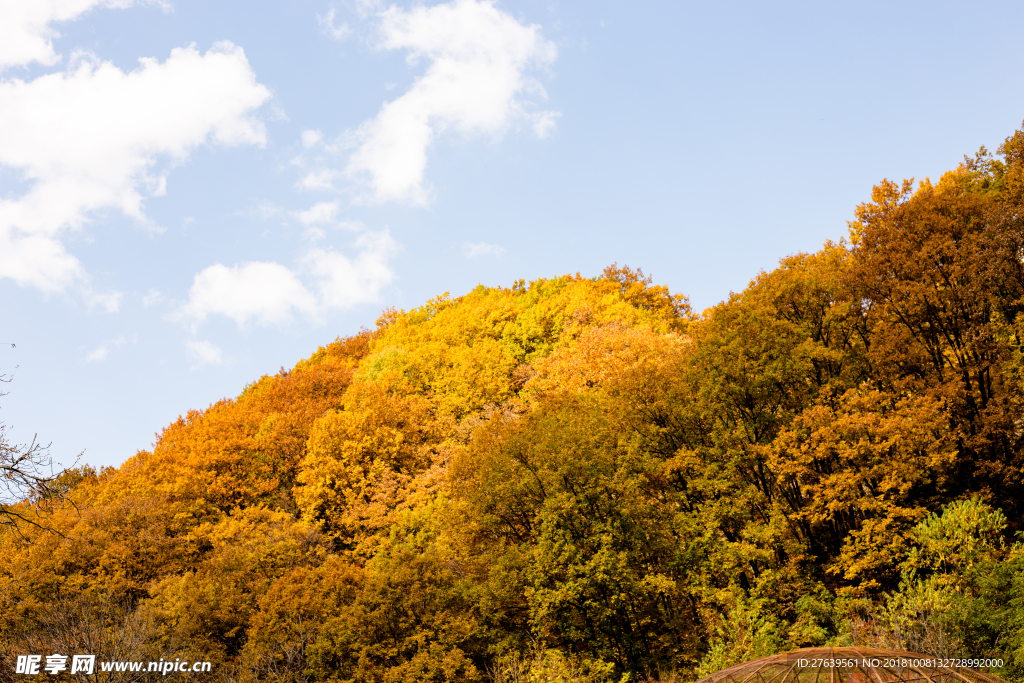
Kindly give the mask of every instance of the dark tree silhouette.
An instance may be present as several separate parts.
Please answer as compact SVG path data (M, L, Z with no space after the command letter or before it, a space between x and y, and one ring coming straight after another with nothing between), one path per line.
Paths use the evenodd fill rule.
M52 530L46 523L47 514L56 506L65 502L68 489L68 479L65 475L66 469L55 465L49 450L49 444L43 445L37 441L37 434L28 445L12 443L7 439L6 423L0 422L0 525L6 525L17 530L29 526ZM14 378L0 374L0 382L9 382ZM7 392L0 392L0 397L5 396Z

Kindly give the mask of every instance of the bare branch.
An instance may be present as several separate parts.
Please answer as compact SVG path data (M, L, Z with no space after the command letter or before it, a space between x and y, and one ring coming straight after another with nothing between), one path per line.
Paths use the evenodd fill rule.
M31 527L56 532L47 522L47 518L54 509L68 502L68 494L72 479L64 475L69 469L55 465L48 446L39 443L35 434L30 444L14 444L8 441L5 424L0 421L0 525L12 528L23 537L22 530ZM0 375L0 381L10 382L8 375ZM79 461L77 457L72 467Z

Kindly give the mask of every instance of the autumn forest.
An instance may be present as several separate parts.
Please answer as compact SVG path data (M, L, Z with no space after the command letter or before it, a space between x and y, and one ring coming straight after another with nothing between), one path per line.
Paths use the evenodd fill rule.
M741 661L802 646L862 644L950 656L1002 657L1004 679L1024 682L1024 360L1024 130L1013 133L993 155L983 149L937 181L881 182L856 210L846 237L813 253L791 255L727 300L701 313L638 269L613 264L597 277L570 275L440 296L411 311L386 309L373 328L333 341L290 369L252 382L237 397L182 416L120 468L67 470L58 480L59 496L19 503L0 531L0 653L6 678L17 654L90 651L112 659L184 659L214 662L197 680L383 683L403 681L688 681Z

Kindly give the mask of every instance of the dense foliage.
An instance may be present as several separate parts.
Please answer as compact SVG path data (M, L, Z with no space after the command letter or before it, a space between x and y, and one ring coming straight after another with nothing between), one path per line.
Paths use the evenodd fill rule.
M630 268L611 266L599 277L569 276L442 296L413 311L385 311L375 329L330 344L286 372L257 380L236 397L180 418L120 469L79 469L64 476L73 504L49 513L54 532L0 528L0 646L6 654L96 650L112 658L213 660L215 676L234 681L589 681L688 678L755 656L799 646L862 643L948 655L1003 656L1003 676L1024 681L1024 547L1018 542L1024 503L1024 133L1018 131L992 156L984 150L935 183L882 182L857 210L848 240L787 258L729 299L697 316L682 298Z

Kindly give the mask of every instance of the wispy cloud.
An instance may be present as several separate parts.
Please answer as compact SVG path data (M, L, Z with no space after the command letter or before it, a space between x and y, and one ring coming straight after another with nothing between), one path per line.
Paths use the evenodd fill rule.
M468 258L475 258L483 256L492 256L499 257L506 253L506 249L498 245L486 243L473 243L465 242L462 247L464 255Z
M330 202L321 202L313 205L310 209L291 213L299 222L305 226L334 223L341 208L340 203L336 201Z
M109 355L111 351L119 349L125 346L127 342L126 338L122 335L117 337L103 342L95 349L84 358L86 363L99 363L105 361ZM134 344L136 339L132 339Z
M313 147L322 142L323 138L322 132L318 130L304 130L301 135L302 146L308 149Z
M331 8L324 16L317 15L317 19L322 31L333 38L338 40L342 40L348 37L352 33L352 29L344 21L339 25L335 25L335 9Z
M163 294L158 290L154 289L150 289L142 298L143 305L147 308L163 300L164 298Z
M194 362L193 369L210 365L220 365L223 361L221 349L208 341L189 339L184 342L189 356Z
M366 231L366 226L359 221L342 220L338 218L342 208L340 201L333 201L329 202L320 202L305 210L291 212L291 216L305 227L303 238L309 242L315 242L322 239L327 235L325 227L344 230L350 232L360 233Z
M335 190L334 182L334 178L336 174L333 170L326 168L318 168L307 173L298 181L297 186L301 189L315 191L330 191Z

